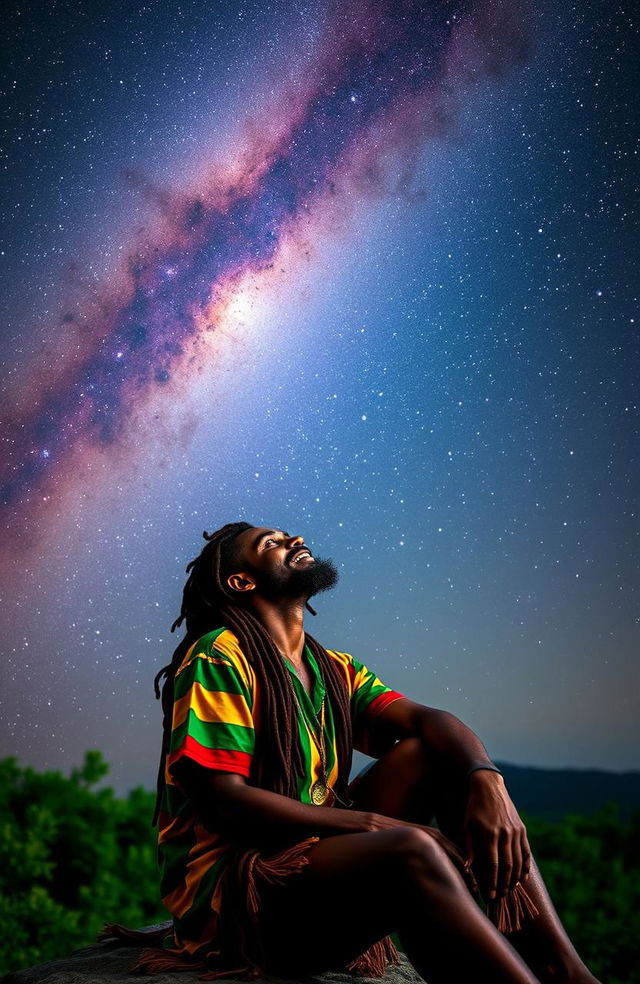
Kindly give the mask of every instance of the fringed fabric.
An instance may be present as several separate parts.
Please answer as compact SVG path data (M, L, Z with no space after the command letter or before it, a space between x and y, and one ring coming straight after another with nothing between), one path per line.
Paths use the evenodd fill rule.
M255 849L236 852L228 862L220 881L221 909L216 936L225 943L199 957L190 957L163 945L173 938L171 922L146 930L131 930L118 924L106 924L98 936L99 941L117 940L142 949L130 968L131 972L152 975L168 972L201 971L200 980L214 980L225 977L239 977L249 980L266 975L265 958L260 930L261 886L282 884L307 864L309 848L318 841L319 837L310 837L270 857L264 857ZM382 977L389 964L400 965L398 952L390 938L386 937L350 962L344 969L356 977Z
M217 935L223 944L197 958L163 947L173 936L172 923L168 923L146 930L130 930L118 924L106 924L97 937L100 941L118 939L132 946L142 947L140 954L130 968L131 972L150 975L171 972L203 970L200 980L214 980L226 977L238 977L249 980L264 976L267 972L260 928L261 886L283 884L308 863L308 850L320 838L310 837L270 857L262 857L257 849L238 851L230 859L221 878L221 913L217 923ZM538 916L538 910L521 883L517 883L514 889L504 897L488 901L487 915L502 933L508 934L521 929L524 919ZM357 977L382 978L388 965L400 966L399 953L388 935L344 966L345 971Z
M386 936L383 940L374 943L369 949L346 965L344 969L355 976L380 978L384 976L387 966L391 965L400 966L401 961L397 950L390 937Z
M185 955L181 955L164 948L163 944L173 938L173 923L169 921L160 926L142 930L132 930L117 923L106 923L95 939L99 942L119 941L129 946L142 948L134 963L130 967L130 972L149 974L178 971L191 971L195 969L206 969L204 960L195 960Z
M514 888L506 896L489 901L487 905L487 915L496 926L499 931L508 935L521 929L526 918L534 918L540 913L521 883L517 882Z
M294 844L271 857L263 857L258 849L238 851L232 856L223 873L220 880L221 912L217 936L223 943L217 950L208 952L205 958L210 971L201 978L211 980L230 975L239 975L246 979L252 979L265 975L265 960L260 929L261 896L260 890L263 885L280 885L308 864L308 851L319 839L316 835ZM232 970L218 965L231 958L238 965Z

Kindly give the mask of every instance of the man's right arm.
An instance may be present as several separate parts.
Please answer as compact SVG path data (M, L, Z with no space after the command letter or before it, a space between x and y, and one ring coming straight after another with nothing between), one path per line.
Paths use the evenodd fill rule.
M463 856L453 844L436 829L372 812L311 805L273 792L249 785L243 775L203 767L189 759L183 759L180 778L204 815L212 815L220 826L222 832L236 839L259 845L263 839L268 843L280 842L284 844L313 835L320 837L351 833L371 832L407 826L420 828L438 842L466 879L471 877L466 870Z
M374 819L378 815L368 812L307 804L277 793L249 785L243 775L202 767L190 759L183 759L177 776L203 813L212 813L223 827L237 834L251 834L257 831L269 835L283 834L287 831L303 836L315 833L319 836L381 829ZM386 817L390 825L401 824Z

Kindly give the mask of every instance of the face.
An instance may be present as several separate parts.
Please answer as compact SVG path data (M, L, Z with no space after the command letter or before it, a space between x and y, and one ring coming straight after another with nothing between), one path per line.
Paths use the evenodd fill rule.
M262 597L275 601L284 597L305 599L334 586L338 578L338 572L330 560L314 557L301 536L293 536L286 532L276 529L255 527L242 533L236 539L236 572L228 578L228 584L237 592L256 592Z

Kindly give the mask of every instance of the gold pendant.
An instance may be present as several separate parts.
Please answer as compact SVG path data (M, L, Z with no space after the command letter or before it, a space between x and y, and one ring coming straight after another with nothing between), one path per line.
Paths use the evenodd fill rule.
M328 797L328 787L321 781L316 779L311 788L311 800L314 805L322 805Z

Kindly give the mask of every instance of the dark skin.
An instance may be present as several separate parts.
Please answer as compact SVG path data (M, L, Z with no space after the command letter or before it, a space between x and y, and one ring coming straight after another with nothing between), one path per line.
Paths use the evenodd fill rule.
M374 741L379 760L352 789L353 809L309 805L248 784L244 776L186 765L185 776L203 804L215 802L219 822L257 842L265 835L291 843L313 834L320 839L309 851L309 864L283 887L271 889L264 906L270 952L274 962L288 954L286 970L323 970L343 965L388 933L397 932L407 956L423 978L433 984L462 980L533 984L537 981L565 984L598 984L569 941L551 902L530 851L526 831L499 773L480 769L464 779L472 766L491 763L479 738L452 714L402 698L392 702L376 717ZM312 681L303 657L305 596L293 597L260 591L261 574L284 578L296 567L316 563L301 537L268 528L251 528L237 537L237 570L228 579L228 586L244 600L269 632L278 650L291 662L308 690ZM520 880L540 913L509 939L499 933L475 901L469 888L475 878L485 900L504 894ZM435 816L440 830L427 826Z

